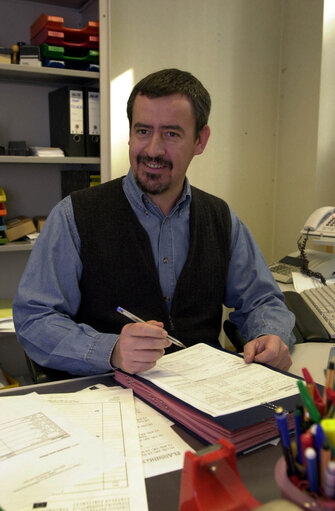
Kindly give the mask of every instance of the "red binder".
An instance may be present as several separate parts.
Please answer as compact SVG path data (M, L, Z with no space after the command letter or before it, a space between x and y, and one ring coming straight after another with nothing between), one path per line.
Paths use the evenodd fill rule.
M302 404L297 386L297 393L277 401L268 402L239 411L214 417L196 408L187 402L182 400L167 392L142 376L129 374L117 368L114 376L115 380L123 386L132 389L135 394L142 399L202 441L214 445L221 437L234 444L237 453L244 451L278 437L278 428L274 416L274 409L280 405L290 412L288 416L289 428L293 429L293 412L298 404ZM300 379L296 376L273 368L268 369L285 374L294 380ZM230 353L233 358L239 354Z

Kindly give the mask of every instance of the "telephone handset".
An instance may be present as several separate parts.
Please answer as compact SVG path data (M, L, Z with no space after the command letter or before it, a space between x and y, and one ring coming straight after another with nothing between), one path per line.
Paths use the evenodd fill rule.
M316 236L335 237L335 207L329 206L325 206L317 209L310 215L306 221L304 226L301 232L312 236Z

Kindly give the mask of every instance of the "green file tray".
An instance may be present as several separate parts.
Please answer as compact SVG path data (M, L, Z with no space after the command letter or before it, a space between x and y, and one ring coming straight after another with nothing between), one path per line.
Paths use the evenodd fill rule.
M89 50L85 51L86 55L82 56L77 56L69 55L65 48L61 46L50 45L45 43L43 43L40 48L41 56L43 58L54 59L59 60L70 61L74 63L77 62L82 62L86 63L89 62L99 64L99 50Z

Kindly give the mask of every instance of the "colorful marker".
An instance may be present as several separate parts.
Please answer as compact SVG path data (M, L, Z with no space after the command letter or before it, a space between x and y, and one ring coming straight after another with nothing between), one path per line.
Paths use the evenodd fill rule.
M302 422L302 414L301 410L297 408L294 413L295 433L297 452L297 461L301 466L303 463L303 455L301 446Z
M326 496L333 498L335 497L335 461L329 461L325 474L323 490Z
M321 488L324 488L325 480L325 476L326 470L331 459L331 450L329 444L325 441L320 452L320 464L319 475Z
M318 476L317 461L317 457L315 449L311 447L309 447L305 450L305 454L307 469L307 476L309 484L310 491L314 493L318 493Z
M321 415L315 405L303 381L302 380L298 380L297 382L301 397L304 404L308 412L310 419L314 422L320 422L321 418Z
M288 475L292 475L297 473L296 467L294 461L291 445L288 425L287 418L287 413L285 413L282 407L277 407L275 411L275 415L277 424L281 439L283 452L285 457L287 468Z

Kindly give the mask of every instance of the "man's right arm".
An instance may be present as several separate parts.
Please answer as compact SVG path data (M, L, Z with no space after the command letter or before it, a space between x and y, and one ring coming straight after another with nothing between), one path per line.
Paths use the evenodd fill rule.
M99 333L87 324L78 324L73 321L80 304L81 296L79 285L82 271L82 265L80 257L80 242L73 216L71 198L67 197L52 210L35 244L21 279L13 304L13 314L17 336L28 356L41 365L59 369L74 374L93 374L111 371L110 358L117 338L116 334Z

